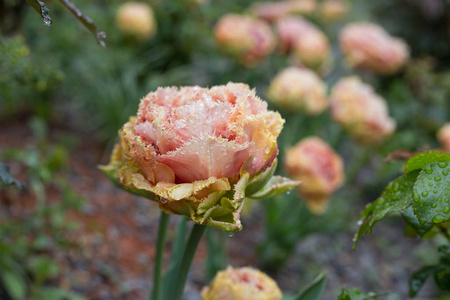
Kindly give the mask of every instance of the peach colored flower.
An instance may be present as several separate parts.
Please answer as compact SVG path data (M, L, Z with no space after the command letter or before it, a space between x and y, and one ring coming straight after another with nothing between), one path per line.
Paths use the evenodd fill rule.
M349 10L348 4L341 0L327 0L323 1L320 7L319 12L320 16L326 21L334 21L339 20L346 16Z
M166 88L159 88L142 99L136 117L131 117L119 132L120 142L114 149L110 164L102 168L107 175L129 191L157 200L162 210L168 213L186 215L198 223L217 227L230 232L242 229L239 217L245 197L262 198L275 190L283 192L298 183L275 176L271 178L275 167L278 150L276 140L282 128L284 121L278 113L267 110L267 103L258 98L248 86L243 84L229 83L224 86L215 86L210 89L198 87Z
M302 65L315 70L323 70L329 67L332 61L332 57L328 40L324 33L317 28L314 24L300 17L287 17L279 20L276 25L277 30L280 42L280 48L283 53L292 52L294 56Z
M269 55L273 50L275 46L275 39L270 27L268 24L261 20L248 16L233 14L229 14L222 17L215 26L214 33L217 44L223 50L234 56L245 66L253 66Z
M437 134L437 136L438 140L441 145L442 148L445 152L450 153L450 123L446 123L445 125L440 128Z
M313 72L307 69L302 69L294 67L290 67L280 71L272 81L268 89L267 94L268 97L272 102L288 111L295 112L304 112L313 115L323 112L328 106L328 102L326 92L326 86L318 76Z
M226 270L218 272L211 283L209 287L204 287L201 293L203 300L282 300L282 293L275 281L261 271L252 268L246 267L235 269L229 266Z
M298 189L299 194L305 199L308 208L315 214L321 214L326 210L329 200L331 194L342 185L344 180L343 163L341 158L331 147L318 137L309 137L302 140L293 147L287 150L285 157L284 165L289 175L293 178L302 182Z
M250 8L250 12L257 17L263 19L267 21L272 22L292 14L298 14L307 15L312 14L315 10L317 5L315 0L289 0L287 1L265 2L257 2L253 4Z
M120 6L117 12L117 16L116 20L118 28L124 33L130 35L134 36L142 40L146 40L154 35L157 27L155 19L152 8L148 4L140 2L126 2Z
M369 70L377 74L391 74L396 72L401 69L409 58L409 49L406 43L401 39L392 37L381 27L375 24L362 22L364 23L355 23L347 25L341 32L339 37L341 48L348 62L351 66Z
M358 141L365 144L377 144L392 134L396 127L395 122L388 114L388 108L384 99L375 93L370 85L364 84L357 76L342 78L334 87L330 97L331 113L334 120L340 124Z

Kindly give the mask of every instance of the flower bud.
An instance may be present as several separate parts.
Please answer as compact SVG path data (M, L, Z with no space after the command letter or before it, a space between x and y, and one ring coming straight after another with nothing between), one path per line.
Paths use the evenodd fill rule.
M299 183L287 179L272 175L275 169L278 150L276 140L282 128L284 121L278 113L267 110L267 103L261 100L247 85L230 83L225 86L215 86L210 89L197 87L162 88L150 93L141 100L137 116L130 119L119 132L120 142L114 149L110 164L101 168L109 178L131 192L158 201L160 208L167 213L186 215L198 223L220 228L225 231L233 232L241 229L240 214L245 197L259 199L289 190Z
M315 70L322 70L328 68L332 60L330 48L328 40L324 33L321 31L313 24L300 17L287 17L278 21L276 26L279 37L282 52L287 52L292 51L294 56L302 65Z
M157 25L154 16L152 8L148 4L140 2L126 2L120 6L117 12L117 17L116 19L118 28L125 34L133 36L141 40L145 40L151 37L155 34Z
M341 186L344 180L343 165L341 157L327 144L318 137L309 137L302 140L293 147L287 150L284 163L285 168L291 177L301 182L298 188L300 196L303 197L310 211L316 214L322 214L327 208L330 196L333 192Z
M441 145L442 148L445 152L450 153L450 123L446 123L443 127L440 128L437 134L437 136L438 140Z
M341 0L326 0L321 4L320 8L319 13L322 18L326 21L334 21L339 20L346 16L347 14L349 9L347 4Z
M328 103L326 93L326 86L318 76L313 72L307 69L302 69L294 67L290 67L281 71L272 81L267 91L267 95L270 100L277 105L288 111L295 112L304 112L308 114L315 115L320 113L328 107Z
M272 22L292 14L297 14L308 15L313 13L316 8L316 4L315 0L287 0L289 1L265 2L257 2L252 5L250 9L250 12L257 17L263 19L267 21Z
M282 293L275 281L261 271L252 268L246 267L235 269L229 266L226 270L218 272L211 283L209 287L204 287L201 293L203 300L282 300Z
M228 14L221 18L216 25L214 31L216 42L221 49L237 58L244 66L253 66L266 57L272 52L275 46L275 39L273 34L269 25L263 21L252 17L234 14Z
M340 80L333 88L330 98L331 113L334 120L341 125L358 141L364 144L377 144L392 134L395 129L395 122L388 114L388 108L385 100L375 93L370 85L365 84L357 77L347 77Z
M340 46L350 66L366 69L378 74L392 74L400 70L409 58L409 49L406 43L401 39L392 37L381 27L375 24L367 23L355 23L346 26L340 33Z

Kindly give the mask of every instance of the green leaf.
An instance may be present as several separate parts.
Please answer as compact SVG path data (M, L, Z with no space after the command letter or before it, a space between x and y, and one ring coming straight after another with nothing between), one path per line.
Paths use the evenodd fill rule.
M409 294L412 298L413 297L417 294L428 278L428 277L432 275L435 269L435 266L426 266L413 273L409 280Z
M351 289L347 288L343 288L340 295L339 294L338 300L365 300L374 299L380 296L372 292L366 293L360 291L359 289L355 288Z
M21 300L24 299L26 292L26 286L23 278L15 273L11 272L7 270L2 270L1 274L1 278L4 286L9 296L13 299Z
M48 13L49 11L44 2L43 1L35 0L26 0L41 16L43 19L44 23L46 26L50 26L52 23L52 21Z
M354 241L353 248L356 248L357 243L364 234L369 234L377 222L384 218L387 214L401 211L409 207L412 202L412 190L415 181L420 171L416 171L403 175L389 183L382 195L377 200L372 203L367 205L365 210L361 214L358 224L360 224L359 230L357 232L354 237Z
M435 281L439 288L446 291L450 291L450 266L448 265L440 265L436 267L435 272Z
M325 287L326 279L326 272L323 272L320 274L309 284L292 299L294 300L320 300L322 294Z
M428 165L435 162L450 162L450 154L445 153L441 152L429 152L425 153L419 154L409 159L406 164L405 168L405 172L408 173L413 172L411 171L422 169Z
M261 190L251 195L250 198L255 199L259 199L270 198L284 193L289 191L293 189L300 184L300 182L283 177L279 176L273 176Z
M82 12L73 4L70 1L66 0L58 0L84 25L92 34L93 34L96 39L98 44L104 48L106 48L106 46L103 40L106 36L105 32L101 31L98 31L98 29L95 23L88 17L84 16Z
M401 210L401 214L404 219L407 223L419 236L423 237L434 225L432 224L426 224L420 225L419 221L415 215L414 214L413 207L411 206L406 209L402 211Z
M428 165L421 171L413 188L413 197L414 201L413 205L414 213L421 224L432 223L440 223L450 219L450 178L449 173L450 169L447 162L436 162Z
M11 175L9 166L8 166L5 164L0 162L0 181L3 182L4 185L8 186L14 184L17 188L22 189L23 187L23 185L16 179Z

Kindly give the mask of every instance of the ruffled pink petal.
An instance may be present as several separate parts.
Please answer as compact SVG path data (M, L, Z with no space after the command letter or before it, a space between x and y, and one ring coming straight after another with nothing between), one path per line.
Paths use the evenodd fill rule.
M192 182L207 179L211 177L222 178L220 177L230 178L238 174L243 163L250 153L249 144L240 144L220 137L208 136L203 136L192 139L179 148L157 158L159 162L168 166L173 170L179 183L184 182Z

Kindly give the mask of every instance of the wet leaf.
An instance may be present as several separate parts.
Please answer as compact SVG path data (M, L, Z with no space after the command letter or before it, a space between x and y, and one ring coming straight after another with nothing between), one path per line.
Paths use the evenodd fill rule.
M5 164L0 162L0 180L3 184L7 186L12 185L14 184L17 188L22 189L23 187L23 185L16 179L11 175L9 166L8 166Z
M338 300L367 300L374 299L378 297L379 296L372 292L367 293L361 292L359 289L355 288L352 289L348 288L343 288L340 295L339 296Z
M43 1L35 0L26 0L41 16L43 19L44 23L46 26L50 26L52 23L52 21L49 15L49 11L44 2Z
M432 275L435 269L435 266L425 266L420 269L412 274L409 281L409 294L412 298L413 297L417 294L424 284L428 278L428 277Z
M415 233L422 237L435 225L432 224L426 224L420 225L419 221L415 215L414 214L413 207L411 206L406 209L400 212L402 216L409 226L413 229Z
M294 297L293 300L320 300L324 289L325 288L326 278L326 272L323 272L317 276L314 280Z
M372 203L367 205L365 210L361 214L358 224L360 225L359 229L354 237L354 241L353 248L356 248L357 243L364 234L369 234L376 223L385 217L389 213L401 211L409 207L412 203L412 189L419 173L419 170L408 174L403 175L389 183L382 195L377 200Z
M261 190L251 195L250 198L255 199L259 199L270 198L284 193L289 191L293 189L300 184L300 182L283 177L279 176L273 176Z
M424 168L431 163L438 162L450 162L450 154L445 153L441 152L426 152L428 153L423 153L415 156L409 159L406 164L405 168L405 172L407 173Z
M102 40L107 37L106 36L105 32L101 31L99 31L96 25L93 21L93 20L86 16L84 16L82 12L73 4L70 1L66 0L58 0L84 25L96 38L98 44L104 48L106 48L105 42Z
M449 174L450 168L448 162L436 162L428 165L421 171L413 188L413 197L414 201L413 205L414 213L421 224L432 223L440 223L450 219L450 178Z
M439 288L446 291L450 291L450 266L448 265L440 265L436 267L435 272L435 281Z

